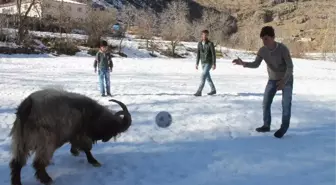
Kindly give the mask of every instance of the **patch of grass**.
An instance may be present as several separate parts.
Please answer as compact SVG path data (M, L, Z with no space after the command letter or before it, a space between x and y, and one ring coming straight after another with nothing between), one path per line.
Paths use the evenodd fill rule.
M223 56L222 52L217 50L216 51L216 58L222 58Z
M178 58L186 58L184 57L183 56L176 53L173 54L171 50L169 49L165 49L167 50L161 50L161 54L167 56L167 57Z

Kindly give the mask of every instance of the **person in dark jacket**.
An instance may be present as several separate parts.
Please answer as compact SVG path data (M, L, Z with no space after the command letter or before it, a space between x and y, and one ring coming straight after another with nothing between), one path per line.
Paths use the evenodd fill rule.
M94 71L97 72L97 66L98 68L99 84L100 88L100 92L102 96L107 96L105 95L104 80L105 82L106 88L106 92L108 96L111 96L110 85L110 72L112 72L113 67L113 63L111 54L107 51L108 45L106 41L102 41L100 45L100 50L97 52L96 57L94 61Z
M201 96L205 84L205 80L207 80L211 88L211 90L208 94L208 95L212 95L216 94L216 89L214 84L211 78L210 72L211 68L214 70L216 69L216 54L213 42L212 42L208 39L209 31L207 30L203 30L202 33L202 42L201 40L198 44L196 63L196 68L198 71L199 62L201 59L201 63L203 71L201 77L201 82L196 93L193 95L197 96Z

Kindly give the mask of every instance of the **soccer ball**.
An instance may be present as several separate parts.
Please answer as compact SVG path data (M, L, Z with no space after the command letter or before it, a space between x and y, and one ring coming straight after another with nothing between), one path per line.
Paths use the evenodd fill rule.
M157 125L162 128L166 128L170 126L172 122L172 118L171 114L165 111L160 111L162 112L159 112L156 116L155 120Z

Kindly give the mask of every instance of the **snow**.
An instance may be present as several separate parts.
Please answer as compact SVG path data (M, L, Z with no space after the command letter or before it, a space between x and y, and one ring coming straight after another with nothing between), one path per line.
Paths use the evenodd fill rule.
M224 184L237 185L247 184L272 185L292 184L297 185L335 185L335 130L336 90L333 88L336 80L336 63L329 61L294 59L294 72L295 76L293 96L291 127L283 139L274 138L272 133L258 133L253 130L262 124L262 97L267 78L267 73L264 62L258 69L246 69L231 64L231 60L237 56L245 60L252 60L254 56L238 53L230 53L228 58L218 60L217 69L211 72L218 94L214 96L193 97L199 83L201 70L195 70L195 57L183 59L150 58L135 51L128 51L136 54L130 58L114 58L114 69L111 75L112 92L115 99L120 100L127 105L133 117L133 124L128 131L120 136L116 142L100 143L94 146L92 153L103 166L98 169L88 164L83 153L76 158L69 153L69 145L65 145L54 153L52 163L47 170L57 185L76 184L80 185L103 184L127 185L132 184L159 185L220 185ZM61 86L68 90L87 95L114 109L120 108L99 95L97 74L92 70L93 58L80 52L77 56L70 57L66 56L56 57L49 55L0 55L0 171L2 184L8 184L10 181L8 164L10 160L9 140L8 135L13 122L15 109L22 99L34 91L47 86ZM272 109L272 132L281 126L281 91L274 98ZM168 129L160 128L155 125L155 115L161 111L169 111L173 118L173 123ZM35 178L31 157L22 171L22 184L38 184ZM204 94L210 90L206 83Z
M55 0L61 2L62 2L75 4L86 5L85 3L77 2L78 1L66 0Z
M0 42L0 47L6 47L17 48L18 47L15 43L9 42Z

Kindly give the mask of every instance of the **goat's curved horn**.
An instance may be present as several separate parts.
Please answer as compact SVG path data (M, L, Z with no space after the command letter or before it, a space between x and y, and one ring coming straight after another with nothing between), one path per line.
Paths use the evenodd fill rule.
M128 110L125 104L119 101L114 99L113 99L108 100L116 103L120 105L122 109L123 110L118 112L114 115L121 116L119 115L124 115L123 122L124 126L123 124L124 130L127 130L128 128L131 124L132 120L131 115Z
M117 116L124 115L124 111L119 111L114 114Z

